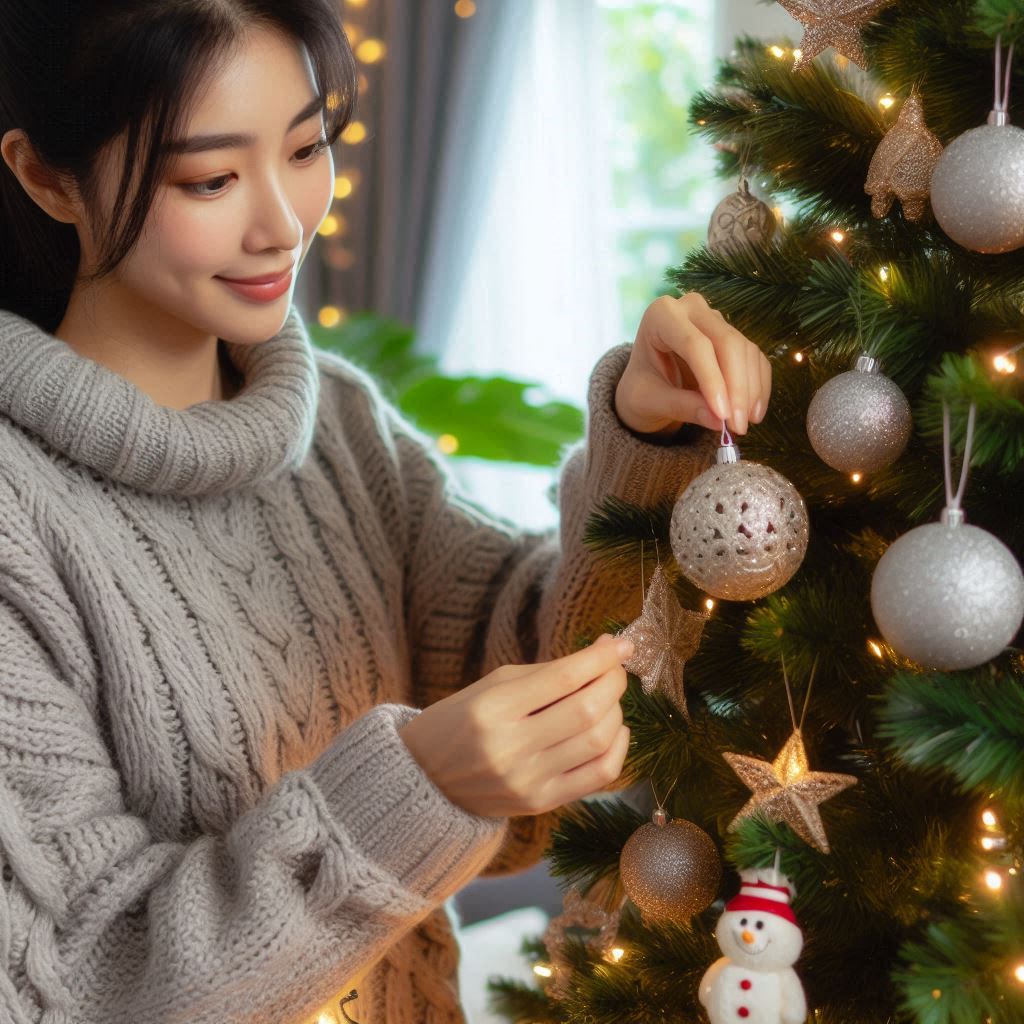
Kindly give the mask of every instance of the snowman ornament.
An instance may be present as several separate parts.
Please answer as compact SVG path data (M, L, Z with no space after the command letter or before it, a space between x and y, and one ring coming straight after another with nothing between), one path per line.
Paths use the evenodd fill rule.
M803 1024L807 1014L806 998L793 966L802 951L803 937L790 904L795 889L787 878L774 868L741 872L742 886L739 894L727 904L716 928L716 938L724 955L707 970L700 983L699 996L712 1024Z

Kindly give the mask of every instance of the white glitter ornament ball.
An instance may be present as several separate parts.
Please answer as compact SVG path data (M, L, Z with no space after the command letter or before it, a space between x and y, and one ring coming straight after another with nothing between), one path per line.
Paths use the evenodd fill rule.
M901 536L888 548L875 569L870 592L873 617L886 640L897 652L930 669L959 670L977 667L998 655L1015 636L1024 620L1024 573L1010 549L992 534L980 528L963 523L960 509L945 509L942 522L922 525Z
M758 463L741 461L735 444L720 446L717 455L718 463L694 479L675 503L670 526L670 539L675 557L684 576L714 598L740 601L753 600L774 592L787 582L801 565L809 540L807 508L794 485L774 469Z
M816 453L829 467L844 472L875 472L893 463L902 453L910 437L912 422L910 406L899 387L882 373L879 361L862 354L856 361L853 369L831 379L816 392L808 408L806 423L808 437Z
M941 227L951 239L970 250L987 253L1004 253L1024 246L1024 130L1008 124L990 123L964 132L946 147L933 172L930 187L932 209Z

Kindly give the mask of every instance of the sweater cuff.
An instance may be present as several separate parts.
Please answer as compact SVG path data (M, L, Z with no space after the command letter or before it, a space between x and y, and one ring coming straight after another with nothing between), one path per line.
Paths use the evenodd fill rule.
M335 827L371 861L385 869L406 888L433 902L446 897L478 874L499 847L507 829L509 818L474 815L453 803L422 770L397 731L422 711L396 703L376 706L354 722L306 769L334 819Z
M615 408L615 392L629 359L632 343L624 343L608 350L595 364L588 386L587 475L604 482L608 491L639 505L651 505L666 497L675 499L693 477L714 463L714 453L719 446L720 434L694 424L685 424L673 435L640 434L627 427L619 418Z

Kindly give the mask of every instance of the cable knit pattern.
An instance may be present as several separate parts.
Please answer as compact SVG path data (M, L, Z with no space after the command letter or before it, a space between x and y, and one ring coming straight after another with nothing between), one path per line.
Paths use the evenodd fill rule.
M0 310L0 863L0 1021L16 1024L305 1024L342 1019L337 1002L358 977L359 999L345 1008L361 1024L464 1024L457 984L458 952L448 898L475 877L524 870L541 857L557 813L510 819L472 815L449 801L413 760L397 731L423 708L505 664L550 659L570 651L608 616L632 617L642 602L635 574L612 574L580 542L587 515L606 493L644 502L675 496L713 458L714 434L686 430L666 444L632 434L614 415L614 391L631 346L615 346L598 361L590 381L586 438L565 451L558 484L559 529L528 532L486 513L463 495L429 439L401 418L368 375L340 357L314 348L294 306L280 334L257 346L224 345L243 382L237 396L177 411L159 406L132 384L16 314Z

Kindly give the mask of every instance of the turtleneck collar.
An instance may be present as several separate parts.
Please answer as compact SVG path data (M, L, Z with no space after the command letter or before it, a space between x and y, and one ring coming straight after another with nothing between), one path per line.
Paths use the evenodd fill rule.
M232 400L202 402L181 411L159 405L134 384L95 361L78 355L68 344L18 314L0 309L0 412L65 455L135 489L149 493L191 496L223 493L254 484L299 466L305 457L312 441L319 390L319 377L314 352L301 316L293 303L281 331L263 343L252 346L223 342L229 358L245 381Z

